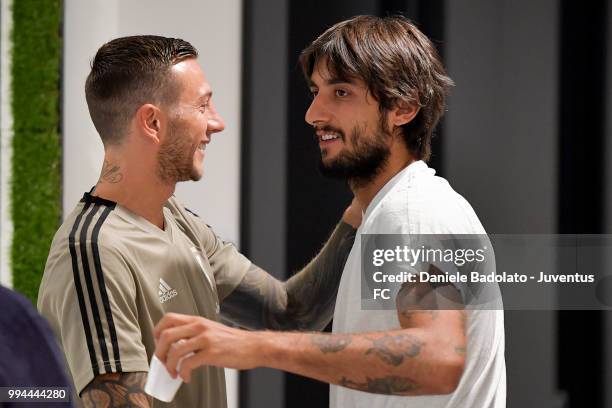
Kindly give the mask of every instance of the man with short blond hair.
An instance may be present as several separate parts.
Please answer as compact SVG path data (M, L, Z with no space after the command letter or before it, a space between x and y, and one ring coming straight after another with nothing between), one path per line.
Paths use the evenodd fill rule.
M145 395L144 386L155 347L153 327L167 312L195 314L217 322L223 316L247 327L303 328L320 329L330 321L340 274L354 237L354 229L345 223L340 223L321 253L308 265L287 282L278 281L249 261L231 244L220 239L204 221L184 207L173 195L177 182L202 178L207 145L225 126L214 105L211 88L198 62L196 49L184 40L155 36L131 36L113 40L98 49L86 82L86 97L92 120L103 142L105 154L100 177L92 191L86 193L58 230L52 243L39 293L38 308L48 320L64 352L78 394L86 407L163 406L221 408L226 406L224 369L212 366L197 371L191 383L182 386L172 404L164 404ZM350 208L345 219L352 219Z

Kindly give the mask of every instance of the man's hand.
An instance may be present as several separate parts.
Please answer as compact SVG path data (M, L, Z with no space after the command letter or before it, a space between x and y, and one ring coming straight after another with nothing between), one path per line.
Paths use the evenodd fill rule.
M232 328L202 317L168 313L160 321L157 325L154 332L156 344L156 355L166 366L168 371L174 379L178 373L187 384L191 378L191 371L199 366L206 365L239 369L249 369L254 368L258 365L257 358L259 354L255 342L253 334L247 331ZM177 372L177 364L182 359L179 372ZM195 353L189 357L189 353Z
M362 215L363 207L356 197L354 197L351 203L344 212L342 219L342 221L350 225L355 229L359 228L361 224L362 220Z
M464 370L467 353L466 325L468 316L464 310L439 310L439 299L461 299L458 289L451 285L432 286L423 282L402 287L396 300L399 328L379 332L326 334L302 332L243 331L200 317L172 314L167 314L158 324L154 332L157 346L156 354L174 378L178 373L186 382L190 381L192 369L204 365L244 369L249 369L262 366L286 371L362 391L390 395L434 395L451 393L456 389ZM180 370L176 372L180 360Z

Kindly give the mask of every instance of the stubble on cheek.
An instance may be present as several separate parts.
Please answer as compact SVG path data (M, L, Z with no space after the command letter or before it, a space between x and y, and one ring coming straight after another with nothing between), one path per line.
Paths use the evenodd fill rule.
M168 134L168 141L164 143L160 149L158 156L158 176L165 182L174 182L185 181L191 179L195 170L195 155L197 147L186 138L182 131L182 127L176 127Z

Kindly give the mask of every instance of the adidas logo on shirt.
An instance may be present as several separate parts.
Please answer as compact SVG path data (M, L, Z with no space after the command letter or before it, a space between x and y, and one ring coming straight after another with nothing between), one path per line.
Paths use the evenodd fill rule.
M162 304L170 300L178 295L178 294L177 290L171 288L164 280L160 278L159 287L159 291L158 291L160 302Z

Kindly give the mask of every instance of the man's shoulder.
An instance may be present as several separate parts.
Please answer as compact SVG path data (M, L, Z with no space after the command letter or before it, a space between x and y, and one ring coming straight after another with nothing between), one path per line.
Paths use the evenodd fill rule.
M443 207L450 207L455 206L465 201L450 185L444 178L431 175L426 175L422 177L405 178L394 185L380 201L377 210L381 213L405 212L407 211L423 213Z
M116 247L123 237L120 230L122 229L121 225L125 224L114 212L114 206L93 206L81 200L66 217L56 232L51 247L51 251L58 249L64 252L68 253L71 245L77 246L84 243L90 243L93 239L97 245L108 247ZM126 227L133 229L133 227Z
M385 196L372 216L372 222L383 226L393 226L394 231L398 233L420 233L424 234L441 233L484 233L481 223L469 202L460 194L453 189L446 179L433 175L422 177L418 177L399 183Z
M123 224L110 209L105 207L95 208L81 201L75 207L67 216L56 232L52 241L46 263L43 278L43 282L50 274L54 280L61 279L72 279L72 269L75 262L82 262L83 257L92 258L94 250L98 254L105 252L124 253L125 243L130 238L118 232L117 225Z

